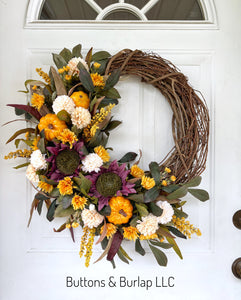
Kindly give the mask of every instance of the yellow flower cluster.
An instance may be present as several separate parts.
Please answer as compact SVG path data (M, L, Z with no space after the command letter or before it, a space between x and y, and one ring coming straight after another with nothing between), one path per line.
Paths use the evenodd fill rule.
M73 222L72 224L72 228L77 228L79 225L79 223L77 222Z
M63 72L68 72L70 70L69 66L63 66L63 68L58 69L58 72L61 74L65 73Z
M44 181L39 181L38 186L41 190L47 193L51 193L53 189L53 185L50 184Z
M176 177L173 175L170 176L171 170L170 168L166 167L165 166L164 172L161 174L163 175L162 178L166 178L162 180L161 183L162 186L168 186L171 182L175 182L176 181ZM167 179L167 175L168 173L170 177L168 178Z
M66 128L66 129L62 130L64 131L59 132L59 136L58 134L57 139L61 141L61 142L65 144L68 143L70 144L70 149L72 148L74 143L78 140L75 134L70 130Z
M72 78L72 76L67 74L66 76L65 74L65 80L70 81Z
M39 76L43 78L47 84L50 84L51 82L51 80L48 74L43 71L42 72L42 68L36 68L36 72L40 75Z
M72 205L74 209L74 210L83 209L85 205L87 202L87 198L79 196L80 195L75 194L75 195L72 199Z
M87 142L91 140L91 138L95 135L96 131L98 128L98 124L99 124L103 121L104 121L107 116L111 111L115 105L116 104L110 104L105 108L101 108L99 113L96 114L92 117L91 122L85 129L84 127L83 134ZM94 128L94 130L91 129Z
M131 167L131 171L130 173L133 177L138 178L142 178L143 175L144 177L144 170L143 170L135 164Z
M142 176L141 184L143 188L144 188L148 190L154 187L155 185L155 180L152 178L146 176Z
M70 177L65 177L64 179L59 181L59 183L57 187L58 188L61 195L71 195L73 192L73 183Z
M123 233L123 237L126 239L135 241L138 237L138 229L136 227L130 226L129 227L125 227L123 228L124 232Z
M83 235L81 239L81 241L79 255L81 258L83 255L85 250L85 266L88 267L92 255L92 251L94 240L96 228L89 229L87 226L83 228ZM87 240L88 238L88 242Z
M46 98L42 95L36 94L38 93L33 93L32 97L31 98L31 105L39 110L40 110L44 103L44 99Z
M28 158L31 156L32 152L32 150L27 150L29 149L20 150L20 149L14 152L10 152L8 155L4 156L4 159L10 159L19 157Z
M155 233L151 235L145 235L147 236L143 235L140 235L139 238L141 240L145 240L154 239L158 237L159 236Z
M114 224L110 223L107 223L106 225L107 227L107 231L106 236L109 240L110 237L112 237L112 235L116 233L117 229L117 228ZM102 226L100 232L101 235L103 232L104 226Z
M177 229L189 238L191 238L191 235L195 233L199 236L201 236L201 232L199 228L195 228L189 221L186 221L185 217L179 218L174 215L173 214L172 221L173 223Z
M95 73L91 73L90 75L94 86L96 86L102 88L105 86L105 82L103 76L99 75L101 74Z
M102 146L101 145L99 146L94 148L94 152L104 161L102 162L108 162L110 160L110 156L106 149Z
M94 68L98 69L101 65L102 64L96 62L93 64Z

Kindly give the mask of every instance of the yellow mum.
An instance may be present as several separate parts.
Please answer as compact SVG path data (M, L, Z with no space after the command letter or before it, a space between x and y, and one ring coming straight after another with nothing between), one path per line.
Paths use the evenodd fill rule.
M162 181L161 185L166 186L168 185L166 180L162 180Z
M102 146L99 146L94 148L94 152L104 161L102 162L108 162L110 160L110 156L106 149Z
M72 199L72 203L74 210L83 209L85 205L87 202L87 198L83 197L80 196L76 194Z
M107 226L107 230L106 237L109 239L112 235L116 233L117 229L117 228L114 224L110 223L107 223L106 226ZM100 232L101 235L103 232L104 226L102 226Z
M44 101L45 97L42 95L36 94L38 93L33 93L31 100L31 105L39 110L40 110L44 103Z
M170 178L172 182L173 180L173 182L176 181L176 178L173 174Z
M72 148L73 144L77 141L78 141L78 140L75 134L70 130L66 128L66 130L65 128L62 132L61 131L57 137L57 139L61 141L61 142L65 144L68 143L70 144L70 148Z
M164 171L168 173L171 173L171 169L166 167L165 166L165 170Z
M130 226L128 227L124 227L124 229L123 227L124 231L123 235L125 239L126 237L126 239L135 241L138 237L138 229L136 227Z
M144 177L144 171L135 164L131 167L131 171L130 174L134 177L138 178L142 178L143 175Z
M94 68L98 69L101 65L102 64L96 62L93 64Z
M92 81L94 86L95 86L103 88L105 86L105 82L103 76L99 75L101 74L96 73L92 73L91 75L90 73Z
M53 185L50 184L46 182L42 181L41 181L38 183L38 187L43 191L47 193L51 193L53 189Z
M57 187L58 188L61 195L69 195L73 194L73 183L70 177L65 177L64 179L59 181L59 183Z
M155 182L154 179L146 176L142 176L142 180L141 183L142 187L148 190L154 187L155 186Z
M146 235L140 235L139 238L141 240L145 240L154 239L158 237L158 236L155 232L154 234L145 236Z

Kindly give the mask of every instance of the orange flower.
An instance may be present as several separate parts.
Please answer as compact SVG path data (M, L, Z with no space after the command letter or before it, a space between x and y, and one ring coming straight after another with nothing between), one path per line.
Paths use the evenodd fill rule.
M61 141L61 142L65 144L68 143L70 144L70 150L73 146L73 143L79 140L77 139L76 135L72 131L67 128L65 129L61 132L59 134L57 137L57 139Z
M72 199L72 203L74 210L83 209L85 205L87 202L87 198L83 197L80 196L76 194Z
M95 86L103 88L105 86L105 82L103 76L99 75L101 74L96 73L92 73L91 75L90 73L92 81L94 85Z
M130 174L134 177L138 178L142 178L143 175L144 177L144 171L135 164L131 167L131 171Z
M73 183L70 177L65 177L64 179L59 181L59 183L57 187L58 188L61 195L69 195L73 194Z
M140 235L139 238L141 240L145 240L154 239L158 237L158 236L155 232L154 234L145 236L146 235Z
M39 110L40 110L44 103L44 101L45 97L42 95L36 94L38 93L33 93L31 100L31 105Z
M106 149L102 146L99 146L94 148L94 152L104 161L102 162L108 162L110 160L110 156Z
M154 187L155 186L155 182L154 179L146 176L142 176L142 180L141 183L142 187L148 190Z
M47 193L51 193L53 189L53 185L50 184L46 182L42 181L41 181L38 183L38 187L43 191Z
M130 226L129 227L125 227L123 228L124 232L123 234L124 238L128 239L129 240L133 240L135 241L138 237L138 229L136 227Z
M108 239L117 231L117 227L113 224L112 223L108 223L106 224L107 228L107 231L106 236ZM104 226L102 226L100 232L101 235L103 232Z

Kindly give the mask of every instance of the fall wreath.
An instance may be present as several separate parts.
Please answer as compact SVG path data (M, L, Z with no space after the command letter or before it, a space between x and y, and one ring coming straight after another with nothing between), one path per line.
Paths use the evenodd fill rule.
M83 229L79 254L85 256L85 265L89 266L95 236L99 236L96 244L100 243L104 251L97 261L105 257L113 264L116 253L122 261L129 263L130 257L123 248L122 240L134 240L136 253L146 255L142 243L147 242L159 265L163 266L167 265L167 257L161 249L172 248L182 259L182 254L176 243L176 237L187 239L193 234L201 235L200 230L189 223L188 216L183 210L186 201L180 201L188 192L201 201L209 200L207 191L195 188L201 181L200 174L204 171L207 156L209 129L209 119L207 107L194 90L188 83L187 79L174 65L155 54L151 54L136 50L124 49L112 57L107 51L100 51L93 54L91 48L84 60L81 54L81 45L77 45L71 51L65 48L58 54L52 54L57 70L51 66L48 75L40 68L35 70L43 80L26 80L26 93L30 93L31 99L27 105L8 104L15 108L15 114L31 125L17 131L7 142L15 141L16 151L8 154L5 159L21 157L29 160L15 168L27 167L26 176L37 191L31 207L29 225L35 208L40 214L44 202L47 207L47 218L50 222L57 217L65 218L64 224L56 232L69 229L73 239L75 228L81 225ZM142 157L133 152L128 152L118 160L111 161L111 148L106 147L109 135L121 122L113 119L112 110L121 97L115 87L121 75L134 75L140 77L142 81L155 86L165 97L173 110L172 131L175 146L161 163L150 162L148 170L144 171L138 165ZM20 144L26 144L26 149L18 149Z

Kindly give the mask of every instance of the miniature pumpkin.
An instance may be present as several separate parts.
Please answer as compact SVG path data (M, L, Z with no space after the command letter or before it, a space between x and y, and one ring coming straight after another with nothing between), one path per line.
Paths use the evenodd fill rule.
M78 107L82 107L86 109L88 109L89 108L90 100L87 94L82 91L77 91L79 92L75 92L70 96L74 102L77 108Z
M125 198L121 196L116 196L118 197L112 197L109 202L109 205L111 209L111 214L108 216L107 217L108 221L116 225L119 224L127 223L131 217L132 215L133 207L128 199Z
M40 119L38 126L40 133L43 129L45 134L46 139L50 141L59 135L59 132L63 131L67 126L65 122L60 120L59 119L55 114L48 114L46 115Z

